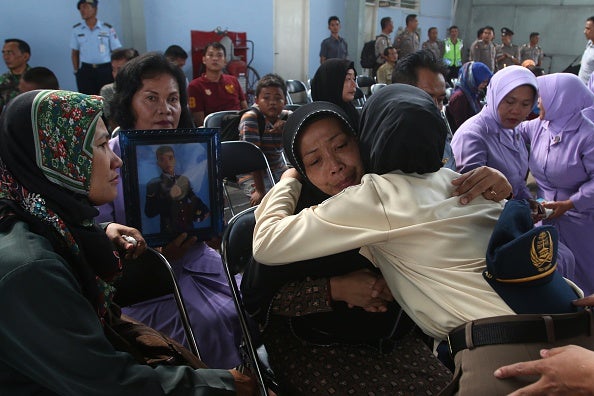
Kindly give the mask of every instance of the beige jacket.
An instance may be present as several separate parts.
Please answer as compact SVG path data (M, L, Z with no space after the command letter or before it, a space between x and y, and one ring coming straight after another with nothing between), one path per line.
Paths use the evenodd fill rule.
M442 169L436 173L424 175L407 175L396 173L381 175L369 174L364 176L361 184L347 189L319 205L292 215L301 190L301 183L295 179L283 179L266 195L256 212L257 223L255 228L253 252L256 260L267 265L278 265L332 254L363 246L361 253L375 264L382 272L394 297L426 334L438 339L444 339L449 331L459 325L475 319L514 313L483 278L482 272L485 268L485 255L489 239L503 205L479 197L467 205L460 205L458 197L451 197L453 189L451 181L460 175L448 169Z

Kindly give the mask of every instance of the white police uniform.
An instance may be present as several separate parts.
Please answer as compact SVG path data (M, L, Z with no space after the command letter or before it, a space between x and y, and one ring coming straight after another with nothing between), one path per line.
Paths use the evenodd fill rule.
M77 84L80 92L90 94L99 94L100 88L104 85L112 82L110 58L112 51L122 47L114 28L110 24L97 20L95 27L91 30L84 21L78 23L73 26L70 44L71 49L79 51L79 57L81 64L77 76Z

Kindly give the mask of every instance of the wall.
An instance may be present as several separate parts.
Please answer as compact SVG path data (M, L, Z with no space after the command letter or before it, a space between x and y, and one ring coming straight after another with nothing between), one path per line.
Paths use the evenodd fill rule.
M540 32L540 45L543 49L546 56L543 62L543 66L547 72L561 72L576 58L578 63L586 44L583 32L586 18L594 14L591 0L524 0L520 1L502 0L459 0L455 12L454 23L461 27L461 35L464 39L465 45L470 45L476 36L476 32L480 26L489 25L494 26L496 31L496 41L500 43L500 31L501 27L507 27L514 31L514 43L518 45L528 42L530 32Z
M418 27L422 43L427 40L427 31L429 27L437 27L440 39L446 37L446 29L451 25L451 2L448 1L432 0L421 2L420 10L416 12L419 23ZM407 15L415 12L410 10L387 7L381 7L378 12L377 29L376 35L381 31L380 21L382 18L388 16L392 18L394 25L394 31L391 38L394 39L398 31L405 28L406 24L405 20Z
M191 53L190 30L213 30L219 26L224 29L247 32L247 37L255 42L255 56L252 64L261 75L273 71L273 0L253 0L249 2L242 0L178 0L174 3L160 0L100 0L97 17L114 25L124 46L137 48L141 52L154 50L162 51L172 44L178 44ZM72 26L81 20L76 5L76 0L2 0L3 11L0 15L0 39L11 37L22 38L32 46L31 66L46 66L55 72L63 89L76 89L70 58L69 40ZM364 7L359 0L334 0L310 0L310 21L309 25L310 45L308 56L309 77L313 76L319 64L319 47L322 39L328 36L327 20L330 15L338 15L342 22L342 33L349 44L349 54L360 71L359 57L364 41ZM437 26L441 33L450 24L452 3L448 0L422 0L419 18L423 41L429 26ZM396 28L403 24L407 13L395 8L381 8L378 13L376 24L379 33L379 20L388 14L393 18ZM187 76L192 78L192 65L189 61L184 69ZM5 63L0 62L0 74L6 71Z
M345 38L349 47L349 58L355 59L356 46L351 45L351 41L346 38L352 28L350 21L345 19L345 1L341 0L310 0L310 22L309 29L310 39L309 58L309 78L312 78L320 64L319 60L319 56L321 41L330 35L328 28L328 18L333 15L338 16L341 21L341 30L340 35Z
M72 26L81 21L75 0L53 0L49 1L27 0L3 0L0 15L0 37L2 46L5 38L19 38L25 40L31 47L32 54L29 63L32 67L37 66L44 66L50 68L57 76L61 87L65 89L76 89L76 85L71 60L71 51L69 45ZM121 23L120 2L116 0L101 0L98 9L98 18L112 24L121 35ZM8 70L4 62L0 62L0 74ZM126 38L120 35L120 39L124 42Z
M164 51L170 44L178 44L190 54L191 47L190 30L211 31L218 27L232 31L247 32L247 39L255 42L255 55L252 65L262 75L273 70L273 59L272 54L273 42L271 33L273 29L273 15L272 0L253 0L249 2L241 0L196 1L184 0L177 0L174 12L170 2L159 0L145 0L144 7L146 26L146 40L147 50ZM192 78L190 58L184 69L188 78Z

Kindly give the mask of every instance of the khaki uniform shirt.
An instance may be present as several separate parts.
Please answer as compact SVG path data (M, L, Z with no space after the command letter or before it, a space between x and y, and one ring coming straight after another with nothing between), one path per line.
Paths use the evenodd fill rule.
M518 46L514 44L510 44L509 46L502 44L496 45L496 52L495 59L499 58L503 54L507 54L515 59L519 62L520 58L520 50ZM497 70L500 70L507 66L516 65L516 63L510 57L506 57L501 60L496 62Z
M391 84L392 82L392 76L394 68L394 65L392 65L387 62L386 62L379 67L377 71L376 78L378 83Z
M376 62L380 64L381 64L385 63L385 59L382 56L384 52L385 48L386 48L390 45L390 41L389 37L382 33L381 35L376 36L375 46Z
M445 51L444 45L443 41L430 42L429 39L422 44L422 49L426 49L432 52L437 60L438 60L442 59Z
M415 32L411 32L405 29L401 34L397 36L395 40L393 46L398 50L399 59L403 58L407 55L416 51L420 49L420 40L418 34Z
M492 41L487 44L482 40L478 40L473 43L470 49L469 60L474 61L478 61L484 63L493 72L495 72L495 57L496 51L495 46Z
M523 44L520 48L520 62L524 62L525 60L529 59L533 60L538 67L541 63L544 55L542 48L538 46L531 47L529 43Z

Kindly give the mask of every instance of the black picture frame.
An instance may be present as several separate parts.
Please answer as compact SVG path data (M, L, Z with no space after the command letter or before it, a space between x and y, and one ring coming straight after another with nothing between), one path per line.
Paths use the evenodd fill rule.
M222 184L220 176L220 142L217 128L192 128L171 130L122 130L119 134L123 163L121 175L126 206L126 224L141 231L149 246L164 246L180 234L185 232L202 240L208 240L221 234L223 229L223 205ZM166 176L167 171L162 170L171 168L171 150L175 159L174 166L175 177Z

